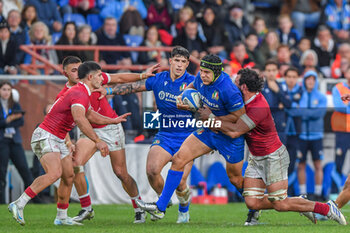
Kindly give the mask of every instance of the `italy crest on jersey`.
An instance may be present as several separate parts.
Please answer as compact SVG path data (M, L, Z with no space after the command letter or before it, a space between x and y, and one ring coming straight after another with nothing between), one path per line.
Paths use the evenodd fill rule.
M218 91L215 90L212 95L212 99L215 99L217 101L219 99L219 95Z
M182 91L187 87L187 83L182 83L180 87L180 91Z

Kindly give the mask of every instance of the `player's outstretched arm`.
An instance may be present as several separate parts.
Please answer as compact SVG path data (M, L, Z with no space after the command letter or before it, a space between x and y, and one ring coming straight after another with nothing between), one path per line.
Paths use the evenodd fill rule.
M112 92L113 95L124 95L132 93L147 91L146 90L145 80L141 80L141 81L134 82L132 83L118 84L113 87Z
M120 116L116 118L112 118L106 117L96 112L91 109L90 108L87 112L86 116L89 122L95 124L101 125L116 124L127 121L127 119L126 118L131 115L131 113L127 113Z
M85 109L79 106L73 106L71 109L72 115L75 122L79 128L84 134L85 135L94 142L96 143L96 147L100 150L102 156L105 156L109 154L109 150L107 144L100 139L95 132L92 127L85 115Z
M109 83L112 84L117 84L133 82L149 78L156 75L152 73L158 70L160 66L159 62L158 64L156 64L147 69L144 73L123 73L109 74L111 79Z

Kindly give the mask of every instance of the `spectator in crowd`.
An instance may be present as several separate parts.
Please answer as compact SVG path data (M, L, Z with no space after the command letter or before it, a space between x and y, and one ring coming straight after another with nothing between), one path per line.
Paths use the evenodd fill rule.
M233 43L237 41L244 41L246 36L248 35L248 33L252 31L252 29L249 23L245 17L244 18L244 13L241 6L237 4L234 4L229 10L229 16L225 24L226 31L228 32L228 37L230 42Z
M173 45L179 45L185 48L187 48L191 55L196 57L197 58L203 57L206 53L207 49L207 44L199 37L198 30L198 22L194 19L190 19L192 20L189 20L185 23L184 34L177 36L173 41Z
M291 0L284 0L284 2L281 8L281 14L286 14L291 15L292 20L295 28L298 32L301 37L303 37L305 32L305 28L307 27L316 28L319 22L321 13L320 4L321 0L309 0L305 1Z
M237 74L240 69L245 68L251 68L255 66L255 64L251 58L247 54L245 46L243 42L237 41L233 46L232 53L231 51L230 57L231 75L233 75Z
M90 25L84 24L86 25L81 25L78 29L78 43L81 45L95 45L96 43L96 37L94 40L93 37L92 30ZM79 54L82 61L93 61L94 59L94 51L90 50L81 50Z
M246 50L249 57L255 64L261 70L264 65L264 59L262 54L258 47L258 38L257 34L253 33L249 33L246 38L245 40Z
M312 158L315 170L315 189L314 196L310 195L310 199L323 200L322 193L323 172L321 162L323 158L323 139L324 123L323 119L326 113L327 99L325 95L318 91L318 74L314 71L308 71L304 76L302 84L303 89L303 93L299 103L299 111L297 111L301 117L302 121L301 131L299 144L299 148L301 155L298 167L298 177L300 190L300 194L307 195L306 184L306 175L305 171L308 150L312 153Z
M201 0L187 0L185 4L185 6L187 6L191 8L193 10L194 16L197 19L195 20L200 20L198 19L202 18L202 14L205 6Z
M96 0L69 0L69 6L71 7L72 11L72 13L78 13L84 16L85 17L89 14L95 14L99 13L97 9L95 8L96 6Z
M287 114L286 128L287 138L286 146L289 154L290 159L290 163L288 169L288 177L294 172L297 158L297 154L299 142L299 136L301 128L301 118L293 114L294 109L298 109L295 111L299 111L299 102L301 98L302 94L302 88L298 82L299 75L298 73L298 69L294 67L289 67L285 72L284 76L285 80L282 85L287 85L287 92L292 103L291 108L285 109ZM295 194L291 192L290 194Z
M311 49L307 50L302 54L302 55L300 59L300 71L302 75L302 76L306 73L311 70L316 72L319 73L318 66L318 59L317 55L315 51Z
M151 4L148 8L146 23L148 26L155 25L160 29L164 29L168 31L170 30L170 27L172 23L172 13L173 15L171 4L166 0L152 0Z
M22 0L3 0L3 8L2 12L4 17L8 19L8 13L13 10L16 10L20 12L22 10L24 1Z
M350 37L349 36L350 22L349 17L350 19L350 7L347 0L329 0L327 4L324 9L321 19L321 23L326 25L332 30L332 34L335 36L335 40L338 42L342 42L349 41Z
M350 64L350 44L348 43L342 43L338 48L338 53L337 51L336 57L331 67L331 72L332 78L336 78L334 79L340 78L344 78L344 74L345 70Z
M100 12L100 16L104 19L108 17L112 17L116 18L117 21L120 21L123 14L128 11L134 11L139 12L140 16L141 15L142 19L146 19L147 15L147 10L142 0L130 0L126 1L112 0L108 0L110 1L106 1L103 7Z
M22 45L28 44L30 43L28 34L27 33L20 25L21 21L21 15L19 11L17 10L11 10L8 15L8 23L10 28L11 36L15 41L17 46L16 51L17 49L16 58L16 64L20 64L24 62L25 52L20 49L19 46Z
M38 18L38 20L42 21L44 23L49 27L51 33L52 32L57 32L61 31L62 27L62 19L58 10L58 8L55 0L28 0L27 3L28 4L35 6Z
M120 34L130 34L144 36L144 27L145 25L143 20L146 19L147 14L147 10L142 0L133 0L125 1L109 0L105 5L103 9L101 10L100 15L104 20L107 17L114 17L120 24Z
M0 41L1 45L0 52L0 74L10 74L14 75L18 73L18 71L16 67L16 65L18 65L16 58L17 50L18 47L14 38L11 37L10 30L7 22L6 21L2 21L1 23L0 21Z
M3 12L3 6L4 8L3 0L0 0L0 22L6 19L6 17L4 17Z
M277 32L273 31L269 31L266 35L266 36L260 48L260 50L264 59L264 63L265 62L268 60L269 60L277 55L277 48L280 46L279 39Z
M266 81L263 88L262 93L266 99L270 107L272 115L274 119L276 127L277 132L282 143L286 145L286 114L284 108L290 108L292 103L287 92L287 88L276 81L278 74L278 63L272 60L266 61L265 67L264 74Z
M331 119L331 123L332 129L335 133L335 158L336 170L339 175L343 174L342 170L345 159L347 152L350 148L350 106L349 101L342 101L340 97L346 94L350 94L350 67L349 65L345 72L346 81L338 83L337 85L333 87L332 92L333 102L335 110L332 115Z
M64 26L62 32L62 34L58 41L57 41L56 45L65 45L70 46L75 45L79 45L79 44L77 36L77 28L75 23L73 22L67 22ZM80 57L80 52L75 50L56 50L57 55L59 63L60 64L62 64L63 59L68 56L75 56Z
M317 36L314 40L313 42L312 49L317 53L318 57L318 62L320 70L324 75L324 76L328 78L331 77L331 62L335 57L337 51L336 44L332 37L330 30L325 26L321 25L318 29L317 32Z
M29 31L29 36L31 44L36 45L52 45L51 37L49 33L49 29L47 25L44 23L40 21L36 21L32 26ZM41 49L37 49L36 52L47 59L52 63L54 64L58 64L58 60L57 55L55 50ZM26 55L25 62L26 63L30 63L31 59L31 57ZM44 73L45 69L39 69L40 73ZM54 71L49 69L48 73L52 73ZM41 62L37 61L37 64L42 64Z
M146 36L141 46L146 46L150 48L164 46L161 42L159 36L158 30L156 26L155 25L149 27L146 33ZM156 51L146 51L144 52L139 52L138 61L138 63L142 64L146 64L157 63L158 52ZM160 53L161 59L160 63L162 64L160 65L167 66L168 64L168 59L167 54L163 51L161 52Z
M299 42L296 47L292 48L291 49L291 59L299 62L302 54L304 52L307 50L311 49L311 42L309 38L304 37L300 39Z
M117 34L117 20L112 17L108 17L104 19L104 23L102 29L97 32L97 45L103 45L126 46L126 44L124 38L119 34ZM100 61L101 65L110 64L123 64L128 65L132 64L130 52L117 52L101 51L100 54Z
M256 16L253 22L253 27L258 36L258 40L260 46L261 45L265 37L268 32L265 21L262 17Z
M24 183L24 187L30 185L33 180L33 178L28 166L25 154L22 145L22 140L21 135L19 129L24 124L23 113L19 104L13 100L12 93L12 85L7 81L2 81L0 84L0 101L1 105L0 112L0 149L1 153L0 160L0 204L5 204L5 198L6 176L9 158L15 166L19 173Z
M298 69L299 65L298 60L292 60L290 49L288 45L281 44L277 49L277 61L279 66L283 64L288 64L286 65L297 67ZM279 74L280 77L284 75L284 72Z
M294 47L300 39L300 36L298 32L293 28L293 24L291 19L289 15L281 15L278 17L278 21L279 27L277 31L279 34L280 43L283 44L287 45L290 47Z
M225 59L227 56L228 51L230 51L231 47L230 42L229 44L228 36L225 30L221 25L219 21L216 18L215 13L213 9L209 7L205 7L203 14L203 17L201 21L201 24L208 47L208 52L214 54L218 55L223 58Z
M21 13L21 16L22 20L20 25L24 30L28 31L34 22L35 23L37 20L37 14L35 6L31 5L25 5Z
M186 22L194 17L193 12L193 11L190 7L186 6L180 9L178 14L177 19L171 26L171 33L173 37L176 37L183 34L185 25Z

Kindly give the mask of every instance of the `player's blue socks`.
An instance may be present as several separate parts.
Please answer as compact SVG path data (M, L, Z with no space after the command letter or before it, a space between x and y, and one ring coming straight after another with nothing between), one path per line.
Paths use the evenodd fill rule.
M177 188L181 181L183 175L183 171L175 171L170 169L167 176L163 190L161 195L156 203L159 210L164 212L176 188Z
M181 206L183 205L179 204L179 211L184 213L187 212L188 212L190 204L189 202L186 206Z

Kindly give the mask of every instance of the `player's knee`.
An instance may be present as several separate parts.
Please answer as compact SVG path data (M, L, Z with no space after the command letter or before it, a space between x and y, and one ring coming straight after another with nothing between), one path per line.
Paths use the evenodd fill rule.
M261 199L253 198L245 198L245 202L248 209L253 210L259 210Z
M172 169L180 170L184 168L185 164L183 160L182 158L181 160L181 155L177 155L177 154L173 157L172 162Z
M54 171L49 171L47 174L48 178L50 181L50 183L53 183L59 179L62 175L62 170L60 169L58 169Z
M237 175L230 175L229 178L231 183L237 188L241 188L243 184L243 177L241 175L235 176Z
M119 168L115 168L117 169L114 169L114 172L117 177L122 181L126 179L127 179L127 178L129 175L126 169Z
M154 176L160 175L160 171L157 166L156 166L152 164L153 165L147 165L146 172L148 177L151 178L156 177Z
M277 211L280 212L288 211L288 205L287 205L285 200L280 200L278 201L272 201L273 208Z
M299 162L298 167L299 170L305 169L306 165L306 163L304 162Z

